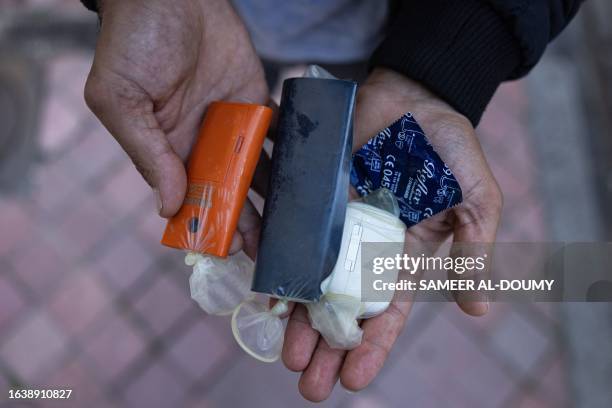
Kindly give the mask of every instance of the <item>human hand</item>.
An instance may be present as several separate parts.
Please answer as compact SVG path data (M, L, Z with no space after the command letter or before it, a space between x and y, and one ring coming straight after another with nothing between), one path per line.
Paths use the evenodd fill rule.
M417 83L393 71L379 68L374 70L366 82L359 90L355 119L354 145L356 150L379 131L396 120L408 111L412 112L441 158L452 170L463 190L463 201L460 205L434 216L407 230L406 248L420 244L445 242L451 235L455 243L491 243L495 240L502 204L501 192L491 172L475 135L474 129L468 120L444 102ZM365 388L375 377L382 367L395 341L401 332L413 304L408 296L398 292L387 310L382 315L362 321L363 338L360 346L350 351L331 349L310 325L305 307L296 304L288 322L282 356L284 363L290 370L303 372L299 381L299 390L306 399L313 401L322 401L328 397L339 378L345 389L356 391ZM489 308L486 300L479 301L473 296L457 293L455 297L458 305L464 312L475 316L485 314Z
M263 104L268 103L268 90L260 61L253 48L246 30L227 0L103 0L101 6L102 23L94 60L85 89L85 98L88 105L127 153L140 173L157 194L159 214L168 218L177 212L183 201L187 184L184 164L199 129L205 110L210 102L216 100L237 100Z

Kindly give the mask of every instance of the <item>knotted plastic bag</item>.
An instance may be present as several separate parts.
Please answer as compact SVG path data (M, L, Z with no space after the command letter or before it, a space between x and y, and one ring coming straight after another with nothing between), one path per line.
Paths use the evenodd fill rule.
M188 253L185 259L186 264L194 268L189 280L191 297L198 303L201 308L209 314L218 315L229 315L244 301L254 296L250 290L254 266L254 262L242 251L234 255L223 258L205 255L193 252Z
M233 314L231 323L232 331L237 342L248 354L257 359L264 362L273 362L277 360L281 353L283 344L285 328L284 324L280 317L283 314L288 310L287 302L283 300L278 301L270 310L266 302L260 302L254 299L243 303L237 307Z
M330 347L337 349L353 349L361 344L363 332L358 323L358 321L363 309L362 302L356 297L339 294L330 293L322 296L320 301L306 304L312 327L319 332L323 336Z

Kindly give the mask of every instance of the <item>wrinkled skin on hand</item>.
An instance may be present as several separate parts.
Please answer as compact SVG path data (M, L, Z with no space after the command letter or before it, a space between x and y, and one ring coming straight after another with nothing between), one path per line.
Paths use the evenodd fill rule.
M160 196L160 215L170 217L180 209L186 190L186 176L184 163L197 134L206 109L209 103L216 100L240 101L264 104L268 103L268 91L261 63L254 50L247 32L227 0L102 0L101 5L102 24L92 68L85 87L85 101L127 153L144 178ZM234 248L241 246L242 237L236 237ZM253 208L247 205L244 211L253 213ZM249 248L250 255L254 257L254 248Z
M409 229L406 235L406 248L417 247L422 243L443 242L451 238L456 242L492 243L495 239L502 205L501 193L486 161L472 126L468 120L417 83L392 71L379 68L374 70L365 84L360 88L355 118L354 147L358 149L380 130L392 123L408 111L412 112L437 152L453 171L463 190L464 201L458 206L436 215ZM363 321L361 326L364 331L362 344L354 350L348 351L331 349L310 325L305 308L301 305L295 305L287 327L282 357L285 364L290 370L303 372L299 381L299 390L307 400L320 401L327 399L338 379L346 389L357 391L366 387L380 371L395 341L403 329L412 305L412 298L398 292L386 312L376 317ZM488 307L487 299L470 298L459 292L454 296L460 308L468 314L477 316L487 313Z

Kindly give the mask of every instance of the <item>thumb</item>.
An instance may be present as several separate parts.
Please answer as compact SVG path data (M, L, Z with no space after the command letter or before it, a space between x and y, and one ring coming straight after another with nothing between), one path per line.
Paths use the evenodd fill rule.
M492 250L495 240L502 207L502 195L494 181L491 188L485 193L477 193L474 198L469 197L461 204L454 209L456 219L454 230L454 240L451 251L452 258L479 259L484 264L484 268L460 274L450 271L454 279L469 279L475 282L473 287L478 288L478 282L489 278L492 259ZM453 293L457 304L467 314L477 316L487 314L489 307L489 301L486 292L475 290L458 291Z
M176 213L182 204L185 195L187 182L185 166L168 141L154 114L154 103L144 91L132 82L121 79L104 80L92 73L88 78L85 88L85 99L87 104L130 157L137 169L146 181L158 195L157 200L159 214L163 217L170 217Z
M253 204L249 198L247 198L242 209L238 223L237 230L234 235L232 245L230 249L231 254L238 252L241 250L254 261L255 261L257 253L261 223L261 217Z

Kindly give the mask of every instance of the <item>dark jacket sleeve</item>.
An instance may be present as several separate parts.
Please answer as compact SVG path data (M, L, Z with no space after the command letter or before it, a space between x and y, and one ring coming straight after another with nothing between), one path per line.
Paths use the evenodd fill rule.
M547 45L569 22L576 13L583 0L401 0L392 11L386 38L372 55L371 66L382 66L398 71L421 83L437 94L477 125L484 110L501 82L523 76L538 62Z
M99 11L98 7L97 0L81 0L82 4L87 8L92 11L98 12Z

